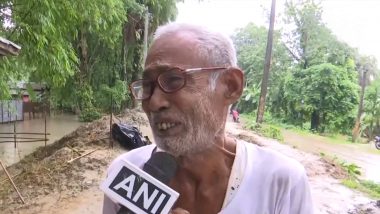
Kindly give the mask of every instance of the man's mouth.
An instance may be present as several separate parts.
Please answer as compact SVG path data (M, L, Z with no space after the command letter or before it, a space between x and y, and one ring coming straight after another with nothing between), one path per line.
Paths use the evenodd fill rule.
M157 123L156 125L159 131L165 131L170 129L176 126L177 125L176 123L168 122L160 122L162 123Z

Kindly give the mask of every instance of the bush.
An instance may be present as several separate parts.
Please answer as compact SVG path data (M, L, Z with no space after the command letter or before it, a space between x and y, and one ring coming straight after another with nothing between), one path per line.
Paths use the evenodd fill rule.
M283 141L284 139L280 129L272 125L266 124L257 124L253 118L253 116L251 115L243 115L243 119L245 124L245 128L252 130L266 137L276 139L280 141Z
M367 194L371 197L375 199L376 199L380 198L380 184L367 180L362 180L357 177L361 175L360 168L360 167L355 164L351 163L351 164L345 162L341 162L340 164L344 170L346 170L348 174L348 178L342 180L342 184L352 189L356 189L362 192Z
M280 129L276 127L269 125L264 125L262 126L261 127L261 132L264 136L276 139L282 141L284 140L283 136Z
M83 111L90 110L93 106L93 102L94 98L93 93L94 95L92 88L89 84L83 84L82 86L75 91L75 96L77 104L78 107Z
M349 163L351 164L345 162L341 162L340 164L343 168L348 174L351 177L349 178L357 179L358 176L361 175L360 167L357 165L353 163Z
M119 80L117 80L114 86L110 87L104 84L101 85L99 89L95 94L95 107L97 107L105 112L109 112L111 106L112 105L113 109L114 112L120 112L123 108L123 104L128 98L129 100L128 94L128 90L126 82ZM112 104L111 104L111 96L112 98Z
M101 116L101 114L94 108L87 108L81 112L79 116L79 120L82 122L91 122L100 118Z

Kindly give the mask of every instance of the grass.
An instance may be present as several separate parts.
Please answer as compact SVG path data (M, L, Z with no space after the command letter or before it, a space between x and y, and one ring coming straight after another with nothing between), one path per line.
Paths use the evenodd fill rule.
M330 144L349 145L354 145L359 148L364 152L377 155L380 155L380 150L377 150L374 146L372 141L371 144L373 145L368 145L367 140L368 139L362 138L361 137L358 143L353 143L351 140L351 136L340 134L328 134L320 135L322 134L313 133L308 130L302 129L292 126L284 126L280 124L274 124L276 125L271 124L272 126L280 128L281 131L285 131L294 133L300 136L313 138Z
M350 145L355 145L363 151L371 154L380 155L380 150L375 149L369 146L368 144L354 143L350 140L350 136L339 134L328 134L322 135L310 132L310 131L296 126L277 122L265 123L259 125L255 123L255 117L252 115L242 114L241 118L245 128L252 130L261 135L270 138L276 139L280 141L280 142L284 142L284 136L283 132L287 131L295 133L300 136L313 138L318 140L324 142L331 144ZM297 147L293 142L293 147L297 149ZM366 140L362 139L360 140L363 142Z
M308 130L298 127L291 125L284 124L272 122L273 123L266 123L259 125L254 122L255 120L254 116L250 115L242 115L242 120L246 128L250 129L264 136L277 139L283 141L282 131L290 131L302 136L310 137L319 139L324 142L332 144L353 144L349 136L340 134L330 134L322 135L313 133ZM354 189L364 193L369 197L378 200L380 199L380 184L367 180L362 180L357 177L361 174L360 167L352 163L348 163L344 161L340 161L337 156L331 156L323 152L320 152L319 155L324 159L335 164L339 167L346 171L348 176L344 179L341 180L342 184L351 189ZM380 154L380 150L375 149L370 147L366 144L355 143L362 150L368 153L376 154ZM359 140L364 143L365 139L364 139ZM293 148L297 148L297 146L293 146Z
M257 124L254 119L251 115L242 115L241 118L244 124L244 127L253 131L254 131L259 134L266 137L276 139L283 143L284 139L284 138L282 134L281 129L274 125L270 124L262 123L264 124Z
M358 188L359 185L357 181L350 179L343 179L342 182L343 185L351 189L358 189Z
M294 132L300 135L305 136L313 137L318 138L326 142L336 144L352 144L352 141L350 141L349 136L340 134L336 134L332 135L333 134L322 135L313 133L307 130L294 129L290 129L290 131Z
M378 184L372 181L364 180L356 180L348 178L349 179L344 179L342 180L342 184L351 189L354 189L364 193L368 196L373 199L378 200L380 199L380 184Z
M318 139L319 139L324 142L332 144L349 145L355 145L355 148L357 148L366 153L377 155L380 155L380 150L376 149L372 141L370 146L368 143L353 143L349 138L351 137L345 135L339 134L335 135L323 136L316 134L311 133L307 131L303 131L302 134L300 134L300 130L289 130L296 133L304 136L312 137ZM365 141L366 140L362 139L361 142Z
M353 189L361 192L373 199L378 200L380 199L380 184L369 180L364 180L357 177L361 175L361 172L360 167L353 163L348 163L345 161L340 160L336 155L332 156L322 152L318 154L325 160L330 163L333 163L335 166L340 168L346 172L346 178L342 179L341 178L341 183L345 186L351 189Z
M374 181L362 180L364 181L360 181L360 185L364 187L365 190L369 190L369 192L368 193L372 195L374 197L378 199L380 199L380 184L373 182Z
M263 123L262 126L270 127L273 129L279 129L280 131L285 130L289 130L301 136L313 137L320 138L320 139L329 143L340 144L352 144L351 139L350 141L350 136L338 134L327 134L323 135L317 134L312 132L308 129L306 124L302 127L306 127L305 128L301 128L301 127L289 124L279 122L274 120L270 120L270 121ZM247 128L252 129L250 130L258 131L260 134L260 130L256 130L249 126L254 126L255 124L255 115L244 114L240 116L243 120L244 124L246 124ZM261 131L262 136L263 135L269 137L267 133L262 133L264 131Z

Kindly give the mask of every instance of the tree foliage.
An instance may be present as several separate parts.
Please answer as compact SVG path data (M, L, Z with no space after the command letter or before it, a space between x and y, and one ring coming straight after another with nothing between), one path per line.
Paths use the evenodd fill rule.
M287 89L284 95L287 102L288 111L295 116L299 112L301 112L305 118L317 119L318 127L311 127L317 129L316 131L328 131L333 132L347 130L352 126L356 108L358 103L358 87L353 76L356 76L356 73L329 63L322 63L324 64L314 65L307 69L301 69L292 73L287 79L285 83L285 88Z
M139 76L141 72L143 39L144 31L144 16L149 11L149 34L151 35L158 26L173 19L177 12L175 0L80 0L69 0L65 1L47 0L32 1L26 0L5 0L0 3L1 36L6 37L22 47L20 56L16 58L5 58L0 65L0 87L2 92L0 97L9 97L9 88L12 82L23 81L45 82L51 90L53 106L60 108L71 109L77 112L94 108L109 109L111 96L119 100L115 101L115 109L120 110L126 105L128 99L126 85Z
M244 28L237 30L237 31L233 38L237 50L238 62L239 66L244 70L246 79L246 86L243 92L243 98L239 103L239 108L243 111L247 112L255 110L257 108L263 70L264 68L264 59L266 46L267 30L263 27L259 27L252 23L250 23ZM273 44L273 55L271 65L271 73L269 81L269 89L275 89L278 84L280 84L287 71L287 68L291 66L292 61L280 39L281 36L279 32L275 32ZM273 108L272 102L278 101L274 93L276 90L269 90L269 99L266 104Z
M310 128L318 132L349 133L353 126L359 102L359 84L360 70L363 63L358 63L358 52L345 43L338 40L322 21L322 9L319 4L311 0L302 1L286 1L284 21L287 30L278 30L275 34L271 76L268 89L269 93L267 99L267 113L281 121L303 126L307 121ZM244 28L237 31L234 39L237 49L239 66L246 72L246 85L243 96L239 103L241 110L247 112L252 112L256 110L258 97L258 86L260 85L261 75L263 69L267 29L250 24Z

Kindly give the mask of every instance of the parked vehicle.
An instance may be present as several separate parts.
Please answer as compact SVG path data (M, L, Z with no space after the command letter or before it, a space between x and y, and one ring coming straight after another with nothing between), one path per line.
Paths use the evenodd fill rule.
M375 146L379 151L380 149L380 137L379 136L375 136Z

